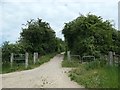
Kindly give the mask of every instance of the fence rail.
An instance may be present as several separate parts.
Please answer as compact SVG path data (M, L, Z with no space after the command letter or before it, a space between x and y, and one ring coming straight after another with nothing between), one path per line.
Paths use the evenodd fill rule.
M100 56L100 60L104 60L110 65L115 65L113 64L117 65L120 64L120 55L116 54L114 54L116 53L111 51L107 54L109 55L102 55ZM71 55L70 52L69 50L67 54L68 60L71 60L71 57L79 57L79 58L82 63L86 57L88 60L85 60L86 61L91 61L96 60L95 56L90 55L84 56L83 55L82 59L80 55ZM90 59L88 58L93 58L93 60L89 60Z

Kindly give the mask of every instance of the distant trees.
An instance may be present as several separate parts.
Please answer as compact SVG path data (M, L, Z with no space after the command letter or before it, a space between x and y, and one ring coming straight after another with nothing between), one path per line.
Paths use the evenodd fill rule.
M60 52L64 52L65 50L65 42L61 39L57 37L56 38L57 51Z
M120 44L117 44L120 42L119 40L120 36L118 31L113 28L111 22L107 20L105 21L100 17L99 17L95 15L89 14L86 16L82 15L74 20L68 23L66 23L62 32L64 34L65 40L67 44L68 48L71 52L75 54L86 55L92 55L99 56L99 54L107 54L109 50L110 51L114 51L118 53L119 53L118 48L120 48Z

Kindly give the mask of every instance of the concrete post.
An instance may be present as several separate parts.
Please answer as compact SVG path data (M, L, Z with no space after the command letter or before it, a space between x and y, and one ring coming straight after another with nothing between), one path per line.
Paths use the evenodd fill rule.
M34 63L35 65L37 58L38 60L38 53L34 53Z
M67 51L67 59L70 60L71 60L70 53L70 51Z
M26 53L25 54L25 66L27 69L28 65L28 55L30 54Z
M36 62L36 53L35 52L33 57L34 59L34 65Z
M10 62L11 64L11 68L13 65L13 53L11 53Z

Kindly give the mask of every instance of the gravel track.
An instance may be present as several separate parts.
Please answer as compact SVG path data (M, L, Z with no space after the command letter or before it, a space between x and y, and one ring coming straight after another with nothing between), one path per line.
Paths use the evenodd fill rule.
M68 74L68 71L72 70L69 68L63 68L61 67L61 63L63 59L63 55L61 54L59 54L57 55L48 62L44 64L37 68L30 70L23 71L17 72L15 72L7 74L0 75L1 78L2 76L2 88L81 88L81 86L74 82L70 80L70 79L67 74Z

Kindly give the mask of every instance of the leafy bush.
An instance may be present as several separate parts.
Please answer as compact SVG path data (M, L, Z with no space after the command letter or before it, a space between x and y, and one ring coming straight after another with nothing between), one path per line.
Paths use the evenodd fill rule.
M22 45L18 44L19 43L13 44L8 43L10 42L5 41L2 46L1 49L2 47L2 62L5 63L10 62L10 57L11 53L17 53L15 54L21 53L25 53L23 48Z
M25 51L33 53L33 52L37 52L41 55L47 54L55 52L59 51L57 52L60 52L62 50L63 46L62 47L63 41L61 39L57 38L56 39L55 33L51 27L50 27L49 23L41 21L43 20L38 18L37 20L33 20L33 19L29 21L27 21L27 27L23 28L21 33L20 34L20 38L19 42L23 44L24 46Z
M18 42L17 40L15 44L12 44L7 41L3 42L3 44L1 48L0 49L2 49L2 57L3 69L4 67L3 71L7 71L8 69L8 73L10 71L8 67L11 67L7 64L10 63L10 59L11 53L20 54L22 53L23 54L26 52L30 53L29 54L29 64L33 64L33 54L34 52L38 52L39 54L39 56L43 56L48 54L49 56L49 54L58 52L59 53L64 51L65 49L64 44L65 44L63 40L59 38L56 37L55 33L51 27L50 27L49 23L41 21L43 20L38 18L37 20L33 20L33 19L29 21L27 21L27 24L25 26L27 25L27 27L22 28L22 32L20 34L20 39ZM43 61L39 62L39 64L41 64L45 62L47 62L45 61L49 59L44 59ZM14 69L11 69L11 71L14 71ZM16 66L15 66L16 68L18 67ZM44 57L46 58L46 56ZM29 68L31 68L30 66Z
M94 56L99 58L100 53L107 54L108 54L108 51L113 51L119 53L120 43L120 32L113 28L111 22L108 20L105 21L104 19L99 16L94 15L90 14L86 15L87 16L82 15L80 16L74 20L69 22L70 23L66 23L62 32L64 35L67 46L67 49L71 51L73 53L78 55L78 54L82 56L85 55L94 55Z

